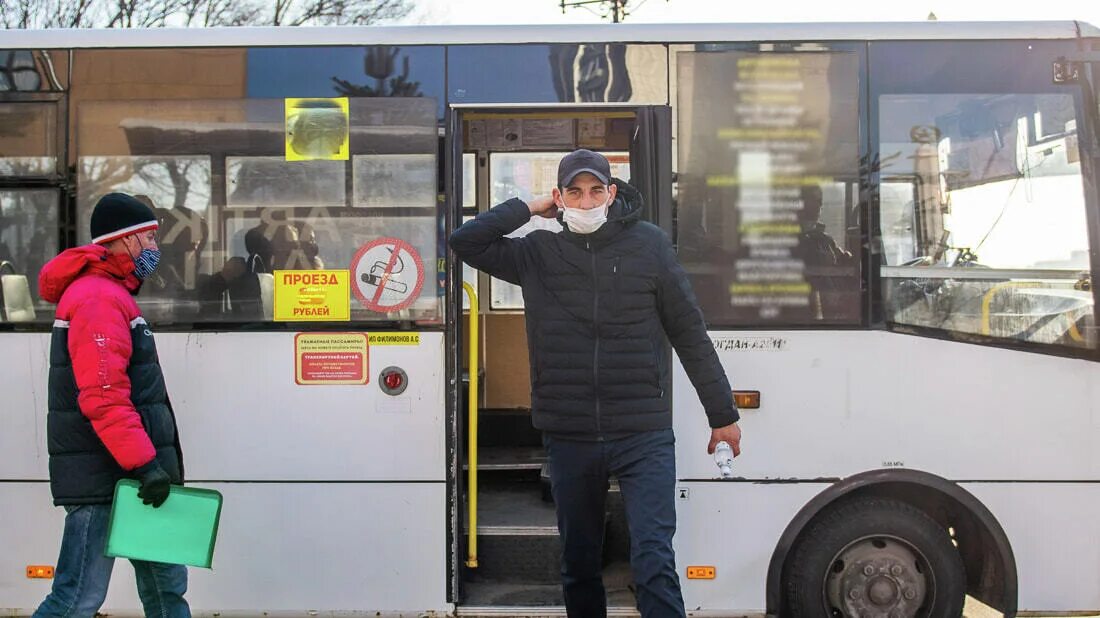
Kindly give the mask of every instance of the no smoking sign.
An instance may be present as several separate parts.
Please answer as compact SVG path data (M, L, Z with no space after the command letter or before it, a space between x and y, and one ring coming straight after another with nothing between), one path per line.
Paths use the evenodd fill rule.
M424 282L424 268L420 256L412 246L401 239L387 237L374 240L360 248L353 259L350 268L352 275L352 291L363 306L372 311L386 313L405 309L419 297Z

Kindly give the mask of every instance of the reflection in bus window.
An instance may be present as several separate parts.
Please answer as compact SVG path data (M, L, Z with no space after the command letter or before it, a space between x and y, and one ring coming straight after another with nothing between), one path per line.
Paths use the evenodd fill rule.
M345 202L345 164L341 161L318 160L298 161L287 161L284 156L270 157L226 157L226 183L227 207L233 208L278 207L342 207Z
M357 98L349 100L349 161L286 160L284 100L278 99L246 99L101 102L81 103L77 116L79 241L87 242L88 217L98 196L110 191L126 191L149 201L161 222L162 266L147 282L138 301L150 322L264 322L272 320L275 270L354 269L358 253L368 244L387 237L408 245L422 263L408 263L401 277L409 278L408 297L389 305L370 305L351 295L351 320L412 320L434 324L441 314L441 287L436 276L439 238L436 190L438 135L435 99L419 98Z
M888 95L880 97L880 143L883 181L881 229L886 256L882 270L888 319L895 324L941 329L960 335L977 335L1073 347L1094 347L1095 341L1085 204L1071 95L1045 95Z
M436 178L437 172L434 154L392 154L388 155L358 155L353 158L354 203L355 207L423 207L431 205L436 198Z
M19 176L50 176L57 172L57 149L56 104L38 102L0 103L0 177Z
M429 97L439 102L437 116L443 118L445 53L443 46L418 45L408 46L375 45L363 47L261 47L247 49L247 95L253 98L315 97Z
M69 72L68 54L61 50L0 50L0 92L28 92L61 91L67 87Z
M448 99L454 103L569 102L627 102L664 104L667 100L667 50L661 45L623 44L584 44L563 43L548 45L471 45L451 46L448 51ZM510 79L500 80L499 75L508 75Z
M209 222L211 191L210 158L203 156L170 157L158 156L131 157L85 156L78 159L78 243L89 243L89 219L92 208L101 195L111 192L124 192L138 197L153 209L161 226L158 235L162 258L160 266L143 287L144 293L137 299L149 319L181 319L197 316L199 309L196 300L187 296L195 288L203 266L201 262L203 248L209 239Z

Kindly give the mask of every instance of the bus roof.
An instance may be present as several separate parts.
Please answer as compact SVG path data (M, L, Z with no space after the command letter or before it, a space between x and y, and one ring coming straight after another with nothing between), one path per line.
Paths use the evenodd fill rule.
M1100 36L1100 28L1078 21L926 22L662 24L493 25L477 26L371 26L103 29L10 30L4 32L4 49L209 47L240 46L250 47L277 46L484 44L620 42L655 43L823 41L1034 39L1069 39Z

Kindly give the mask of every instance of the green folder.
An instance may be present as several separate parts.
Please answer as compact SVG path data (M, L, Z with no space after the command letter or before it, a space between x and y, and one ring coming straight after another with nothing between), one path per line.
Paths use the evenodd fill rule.
M141 483L131 479L123 479L116 484L105 556L187 565L210 568L215 545L222 502L222 494L214 490L171 485L169 498L158 508L145 505L137 494Z

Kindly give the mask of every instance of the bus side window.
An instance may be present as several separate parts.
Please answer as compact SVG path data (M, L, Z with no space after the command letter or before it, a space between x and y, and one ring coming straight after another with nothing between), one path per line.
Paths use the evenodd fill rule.
M861 264L857 181L860 173L859 133L859 56L845 49L823 53L735 51L677 51L678 128L676 245L708 323L715 327L861 324L862 318Z
M1065 108L1074 104L1069 94L969 95L905 95L880 96L880 148L883 159L880 226L887 262L881 269L888 323L939 329L963 338L971 335L1078 348L1095 347L1092 292L1078 283L1089 278L1089 251L1084 194L1074 121L1066 119ZM1061 110L1047 116L1059 126L1038 126L1043 110Z

